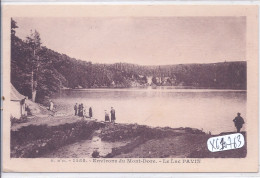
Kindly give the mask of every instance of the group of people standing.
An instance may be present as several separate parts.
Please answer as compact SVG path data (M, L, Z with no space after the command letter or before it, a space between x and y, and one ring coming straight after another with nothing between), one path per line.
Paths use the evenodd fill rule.
M88 116L87 114L86 107L85 109L83 103L79 104L77 102L74 106L75 116L86 117L92 118L93 116L93 114L92 107L89 107L88 111L89 109ZM245 123L243 118L242 118L240 113L237 113L237 115L233 121L237 130L237 132L240 132L241 129ZM105 110L105 122L108 122L115 123L116 118L115 114L115 110L112 106L110 111L111 121L109 115L109 114L107 110ZM26 99L28 98L23 98L25 99L21 100L21 111L22 115L26 115L27 114L26 109ZM54 110L54 104L51 99L50 101L48 110L52 111Z
M85 109L83 103L79 104L77 102L74 106L75 116L86 117L92 118L93 116L93 114L92 107L89 107L89 111L87 116L86 107ZM111 118L110 120L109 112L108 114L107 110L105 110L105 122L110 122L115 123L116 118L115 114L115 110L112 106L111 108L111 112L110 110Z
M112 106L111 108L111 112L110 110L111 118L111 122L110 119L109 115L107 111L106 109L105 111L105 122L110 122L115 123L116 118L115 115L115 110Z
M78 106L77 102L74 106L75 116L86 117L92 118L93 116L93 114L92 107L89 107L89 111L87 116L86 109L83 104L84 103L79 104ZM236 129L237 127L237 132L240 132L241 128L242 128L244 123L245 123L243 118L242 118L240 113L237 113L237 117L232 121L234 122ZM115 114L115 110L112 106L110 112L111 117L111 121L110 119L109 114L106 109L105 112L105 122L108 122L115 123L116 118ZM51 100L50 105L50 110L53 110L53 104Z
M77 102L74 106L75 116L86 117L92 118L93 116L92 107L89 107L88 111L89 109L88 116L87 114L86 107L85 109L83 104L84 103L82 103L78 105L78 104Z

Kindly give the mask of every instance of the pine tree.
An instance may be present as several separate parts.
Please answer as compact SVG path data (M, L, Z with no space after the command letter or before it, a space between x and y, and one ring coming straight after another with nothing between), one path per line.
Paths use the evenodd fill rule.
M12 19L14 18L11 18L11 35L15 35L16 31L15 30L17 27L18 29L17 22Z
M26 37L26 43L28 44L32 51L31 66L31 87L32 97L32 101L35 101L36 96L37 92L38 72L39 68L39 56L38 54L41 48L41 40L39 32L35 30L34 33L31 29L31 33L30 35Z

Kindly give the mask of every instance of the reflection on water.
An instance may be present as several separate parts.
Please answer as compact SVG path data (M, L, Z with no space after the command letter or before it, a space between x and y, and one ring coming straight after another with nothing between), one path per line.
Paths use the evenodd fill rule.
M92 156L93 151L98 151L100 156L103 157L112 152L112 148L114 148L126 145L128 143L126 142L109 142L101 141L101 139L99 137L95 136L91 139L93 140L84 140L76 143L61 147L61 148L45 155L42 157L49 158L82 158L86 157L91 158Z
M73 107L75 103L83 103L85 107L92 107L94 119L104 120L104 109L109 111L112 106L116 109L116 122L125 123L135 123L153 126L187 127L191 127L201 129L215 133L231 131L235 131L233 120L237 112L240 112L246 121L246 91L218 90L194 89L157 89L153 90L143 89L91 89L87 90L69 90L63 91L63 94L55 99L54 102L57 106L58 113L65 113L72 116L74 112Z

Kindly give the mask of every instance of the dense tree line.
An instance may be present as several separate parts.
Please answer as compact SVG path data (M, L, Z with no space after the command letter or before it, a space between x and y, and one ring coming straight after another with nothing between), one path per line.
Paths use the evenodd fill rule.
M48 97L65 87L70 88L85 88L118 87L122 88L131 87L144 87L151 84L148 80L150 77L152 85L183 86L188 86L208 88L229 89L246 89L246 62L228 62L209 64L186 64L174 65L152 66L144 66L126 63L104 64L95 64L70 57L64 54L61 54L41 45L40 34L36 31L32 31L24 41L19 38L15 35L15 29L19 27L14 20L11 20L11 82L17 89L21 93L33 99L35 97L36 102L43 102Z
M175 80L175 85L181 85L199 87L205 88L226 89L246 89L247 85L247 76L246 69L247 69L245 60L240 62L226 62L206 64L183 64L167 66L154 67L154 76L163 78L168 77Z

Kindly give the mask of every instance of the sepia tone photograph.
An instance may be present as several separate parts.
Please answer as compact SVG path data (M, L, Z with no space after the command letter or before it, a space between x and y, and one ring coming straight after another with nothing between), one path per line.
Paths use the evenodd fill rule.
M172 16L143 16L99 16L71 17L42 17L10 16L9 20L10 56L10 88L9 109L10 158L53 159L64 159L68 161L72 158L80 162L85 158L96 162L100 161L108 163L117 158L145 158L140 161L146 163L164 163L165 159L156 161L149 158L182 158L188 163L199 163L204 158L219 158L223 160L233 158L238 161L248 157L248 125L254 121L248 117L248 91L249 87L247 37L248 20L246 16L184 16L180 15ZM126 159L127 163L135 163L136 160Z
M113 157L152 158L177 157L236 157L240 158L246 156L246 146L235 151L214 153L209 151L205 144L209 137L230 133L241 132L246 139L246 89L247 85L245 45L246 17L203 17L103 18L98 18L11 18L11 108L11 157L62 157Z

